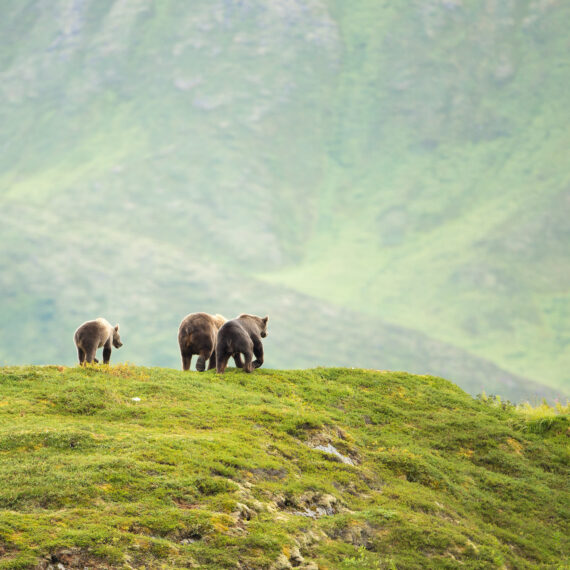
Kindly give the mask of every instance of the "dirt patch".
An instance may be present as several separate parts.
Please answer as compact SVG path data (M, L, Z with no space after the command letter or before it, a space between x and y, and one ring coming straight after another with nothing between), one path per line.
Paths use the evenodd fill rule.
M285 478L288 474L287 470L283 468L279 469L269 468L255 468L251 469L251 473L260 478L268 480L279 480Z
M337 528L333 530L329 530L327 533L330 538L350 544L357 547L363 547L367 549L372 549L372 543L375 533L373 529L368 524L354 521L350 524L342 528Z
M56 570L79 569L89 568L91 570L99 570L113 568L106 563L94 557L88 553L76 548L58 550L49 555L36 566L36 570Z
M173 500L176 505L180 508L186 510L198 509L201 505L198 503L192 503L185 501L181 499L174 498Z
M311 492L303 494L299 497L294 497L290 495L281 496L276 498L275 503L278 509L283 511L287 511L295 515L316 519L325 516L331 516L346 510L338 499L332 495L315 492Z

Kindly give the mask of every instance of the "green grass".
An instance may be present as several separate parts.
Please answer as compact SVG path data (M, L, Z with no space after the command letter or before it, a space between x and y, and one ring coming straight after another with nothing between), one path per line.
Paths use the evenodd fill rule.
M468 568L560 568L569 563L568 521L570 498L567 436L570 425L567 406L532 412L492 398L475 400L451 383L436 377L355 369L257 370L251 375L230 369L224 376L121 365L85 367L5 367L0 369L0 568L31 568L43 560L94 567L236 568L269 568L276 563L298 562L297 553L320 568L452 568L460 564ZM336 456L311 448L330 444L354 464L343 463Z

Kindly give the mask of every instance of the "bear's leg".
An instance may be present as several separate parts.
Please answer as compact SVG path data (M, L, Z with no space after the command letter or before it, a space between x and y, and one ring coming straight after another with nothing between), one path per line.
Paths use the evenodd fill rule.
M241 353L237 352L233 354L233 358L236 366L238 368L243 368L243 362L241 357Z
M89 348L85 350L86 357L85 358L86 362L89 363L98 362L95 358L96 351L96 347L95 346Z
M223 374L227 366L231 353L216 351L216 370L218 374Z
M253 355L251 351L248 351L244 353L244 364L243 368L245 372L250 373L253 371L254 367L252 361Z
M211 354L209 359L208 370L214 369L216 366L216 352L214 349Z
M190 369L192 357L192 353L182 353L182 366L184 371L188 371Z
M253 351L256 359L253 363L254 368L258 368L261 367L264 361L263 346L259 339L255 339L254 342Z
M105 364L109 364L109 362L111 354L111 349L110 345L105 345L103 349L103 363Z
M77 348L78 352L79 364L82 365L84 364L86 356L85 352L82 348L78 346Z
M206 360L210 359L211 351L206 350L202 350L201 352L200 350L200 355L197 361L196 366L197 371L203 372L205 370L206 364Z

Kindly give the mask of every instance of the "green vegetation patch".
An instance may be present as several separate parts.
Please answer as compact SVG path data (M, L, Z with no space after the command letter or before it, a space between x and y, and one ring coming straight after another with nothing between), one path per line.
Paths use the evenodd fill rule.
M79 367L8 367L0 369L0 568L31 568L43 563L96 567L142 567L261 568L311 567L336 568L516 567L559 566L569 563L568 409L515 407L490 398L473 399L449 382L435 377L362 370L326 369L283 371L261 369L250 375L231 369L224 375L122 365Z

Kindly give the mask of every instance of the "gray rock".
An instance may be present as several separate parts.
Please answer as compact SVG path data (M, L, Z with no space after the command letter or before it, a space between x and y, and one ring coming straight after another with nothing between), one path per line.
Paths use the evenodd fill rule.
M309 446L316 449L333 455L340 459L341 462L347 464L355 466L355 462L349 457L343 455L330 443L326 445L321 445Z

